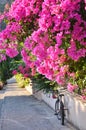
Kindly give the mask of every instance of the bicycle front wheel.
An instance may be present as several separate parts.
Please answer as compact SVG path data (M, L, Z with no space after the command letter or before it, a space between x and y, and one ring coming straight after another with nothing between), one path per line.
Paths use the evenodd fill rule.
M55 115L57 115L58 120L61 120L61 116L60 107L60 103L59 98L58 98L55 104Z
M64 105L62 101L60 103L60 110L61 120L61 124L64 125L64 114L65 116L64 111Z
M59 99L57 99L55 103L55 112L57 116L59 109L60 111L59 104Z

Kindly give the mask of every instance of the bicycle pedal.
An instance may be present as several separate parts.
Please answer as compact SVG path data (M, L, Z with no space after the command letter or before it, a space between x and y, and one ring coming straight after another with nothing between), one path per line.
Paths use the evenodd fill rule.
M58 115L58 113L54 113L54 115Z

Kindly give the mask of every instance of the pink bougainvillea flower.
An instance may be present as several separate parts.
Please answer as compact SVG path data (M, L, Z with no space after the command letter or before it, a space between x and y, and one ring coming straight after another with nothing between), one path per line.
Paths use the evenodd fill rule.
M23 66L21 65L17 68L21 71L23 68Z
M74 72L70 73L69 72L69 76L75 78L75 76L76 76Z
M14 75L16 75L18 73L17 70L13 70L12 73Z
M33 68L32 67L32 71L31 75L34 76L36 74L36 70Z
M55 79L58 84L60 85L64 85L65 83L65 79L63 75L59 74L55 77L57 78Z
M29 74L24 74L24 77L27 78L29 77Z
M77 85L73 85L70 83L68 83L67 88L69 92L73 92L78 86Z
M5 61L6 61L6 55L2 53L1 55L0 53L0 62Z
M62 33L63 32L59 33L58 33L56 37L56 41L58 46L61 46L62 42L62 37L63 39Z
M6 55L10 57L11 58L13 58L18 55L19 52L17 52L19 51L13 48L7 48L6 51Z
M86 95L82 95L81 98L84 100L86 100Z

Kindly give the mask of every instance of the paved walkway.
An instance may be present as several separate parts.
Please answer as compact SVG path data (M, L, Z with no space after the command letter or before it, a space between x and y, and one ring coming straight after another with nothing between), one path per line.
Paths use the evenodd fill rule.
M39 101L31 95L23 88L18 88L16 83L10 83L3 89L5 90L0 91L0 130L75 130L75 129L71 127L67 122L65 126L62 126L60 122L60 120L59 122L54 114L54 111L48 106L43 102L41 101Z

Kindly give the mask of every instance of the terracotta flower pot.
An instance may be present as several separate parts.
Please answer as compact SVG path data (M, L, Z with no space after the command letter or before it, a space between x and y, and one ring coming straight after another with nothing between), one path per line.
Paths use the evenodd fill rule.
M2 90L4 85L3 82L0 82L0 90Z

